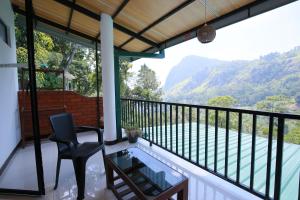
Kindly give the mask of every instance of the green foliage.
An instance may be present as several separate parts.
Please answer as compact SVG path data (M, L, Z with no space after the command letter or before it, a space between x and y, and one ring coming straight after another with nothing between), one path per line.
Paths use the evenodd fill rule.
M269 96L280 95L294 98L299 95L300 81L300 47L296 47L285 53L273 53L259 58L259 59L248 61L225 61L217 60L195 56L189 56L183 59L177 66L173 67L168 76L164 87L165 101L197 104L207 104L208 99L218 96L228 95L233 97L238 100L239 106L252 106ZM184 93L186 95L180 95Z
M230 96L217 96L219 97L215 97L208 100L208 104L209 106L224 107L229 108L234 106L237 102L238 101L234 98ZM223 111L219 111L218 116L218 122L220 127L225 128L226 124L226 113ZM211 111L210 110L209 117L209 123L212 125L214 125L215 121L215 112Z
M127 136L131 135L129 136L133 137L139 136L143 133L142 132L138 124L136 123L127 123L122 127L124 128L127 135Z
M37 68L44 66L50 69L64 69L67 73L69 70L71 74L75 76L73 83L78 92L83 95L94 95L96 90L95 71L91 68L95 66L94 61L95 52L86 48L78 48L78 45L63 38L57 38L41 32L34 31L35 62ZM18 63L27 63L27 55L26 32L25 28L18 18L21 17L17 15L15 21L16 26L15 26L17 50L17 59ZM51 73L45 73L37 72L37 86L41 88L59 88L63 87L61 74ZM24 77L28 78L27 73Z
M284 140L287 142L298 144L300 144L300 124L299 121L295 127L294 127L285 135Z
M128 80L133 77L133 73L132 73L128 71L132 68L132 64L127 61L128 60L122 59L120 61L120 96L123 97L130 97L131 95L131 90L129 86Z
M295 100L292 98L286 96L280 95L278 96L269 96L267 97L263 100L256 103L256 107L257 109L272 112L278 112L282 113L290 111L289 110L289 106L293 105L295 104Z
M256 109L270 112L289 113L300 114L300 95L299 91L300 85L300 46L293 49L284 53L272 53L255 60L249 61L223 61L193 56L186 57L176 66L170 71L164 87L165 91L165 100L171 102L177 102L191 104L207 104L212 106L229 107L233 107L237 106L255 110ZM295 122L285 121L285 141L293 143L300 144L299 135L300 125L295 125ZM257 132L259 136L267 137L269 130L269 117L258 116L257 121ZM252 115L243 114L242 129L244 133L252 134L252 126L253 122ZM238 117L237 113L230 112L230 129L238 130ZM226 119L225 112L219 111L218 126L224 128ZM209 111L209 125L215 125L215 111ZM275 118L273 134L276 137L278 122ZM204 123L203 118L201 123Z
M148 67L145 64L141 66L141 68L138 73L136 82L132 91L132 96L137 99L149 100L160 101L162 96L162 89L158 87L160 84L156 76L155 72Z
M28 60L27 55L27 49L23 47L18 47L17 50L17 62L20 63L27 63L27 58Z
M47 63L48 65L49 66L54 69L59 69L60 67L59 68L61 61L62 63L63 55L60 53L54 52L50 52Z
M74 60L70 66L69 70L71 74L75 76L75 78L73 81L73 82L75 86L75 90L81 94L84 95L89 96L96 92L95 91L92 84L92 79L96 76L90 75L93 73L91 69L86 62L87 61L81 60L83 61L75 60Z
M129 123L125 123L123 126L124 129L131 130L136 129L140 129L138 124L136 123L131 123L127 122Z
M234 97L228 96L218 96L213 98L212 98L208 100L208 105L212 106L225 107L230 108L228 107L233 107L237 102L237 101Z

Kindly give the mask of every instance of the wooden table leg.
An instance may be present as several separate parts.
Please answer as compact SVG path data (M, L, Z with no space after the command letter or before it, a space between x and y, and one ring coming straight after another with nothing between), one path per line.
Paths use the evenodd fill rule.
M113 170L110 165L110 164L107 163L107 160L106 163L106 181L107 187L108 189L112 189L113 183L114 185L113 174Z
M183 189L177 193L177 200L188 200L188 182L187 180L185 185L184 183Z

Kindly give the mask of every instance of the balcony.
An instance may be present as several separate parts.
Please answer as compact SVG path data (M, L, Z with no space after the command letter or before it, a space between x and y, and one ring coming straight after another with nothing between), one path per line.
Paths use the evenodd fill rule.
M300 145L284 142L284 136L288 128L287 123L292 120L298 122L300 115L283 114L248 110L162 102L149 101L130 99L121 99L121 125L132 123L138 124L143 131L143 135L135 145L175 169L189 177L189 199L196 199L200 197L207 199L273 199L276 192L276 187L281 187L281 199L296 199L298 195L299 177ZM60 180L58 190L53 190L54 184L57 151L56 144L44 139L42 143L42 153L44 170L46 197L58 199L75 198L77 193L76 181L71 161L63 161ZM10 166L1 176L0 187L1 185L11 188L21 188L34 190L37 186L32 166L34 162L34 145L29 142L24 149L19 149L10 162ZM110 190L106 189L102 155L98 153L88 162L87 171L87 185L86 193L88 199L96 199L103 196L108 199L115 198ZM88 101L90 110L85 110L85 114L92 119L96 118L96 108L95 99L84 98L73 92L67 92L66 95L72 95L71 99L76 100L77 104ZM51 96L61 96L63 92L47 92L39 91L39 99L52 99L51 102L42 101L44 106L56 105L62 98L55 99ZM78 124L87 123L87 121L80 122L82 114L76 113L82 108L77 105L67 103L67 111L73 113ZM107 154L130 147L129 142L125 141L112 146L106 146ZM79 142L97 140L96 134L91 133L79 135ZM261 135L261 124L268 127L266 135ZM245 122L247 118L251 128L246 132ZM280 186L276 186L276 177L280 183ZM29 173L23 173L24 169ZM20 97L24 96L20 92ZM125 137L124 133L121 137Z
M163 162L189 177L189 199L250 199L292 199L300 199L299 188L300 145L284 142L290 123L299 123L300 115L275 113L238 109L127 99L120 99L120 60L125 58L131 61L141 58L165 58L165 49L197 37L199 28L206 24L206 15L202 17L202 12L206 7L202 1L189 0L185 1L140 1L109 1L105 0L93 1L81 1L47 0L43 1L21 0L4 0L0 2L1 38L4 42L0 47L1 65L7 66L1 74L1 124L0 139L1 145L0 194L45 195L45 199L76 199L77 192L75 176L70 162L63 162L59 187L56 191L52 189L54 185L56 157L57 150L55 144L40 138L48 135L51 131L48 118L54 112L69 112L73 114L77 125L105 126L104 139L107 144L118 143L107 147L107 153L114 152L129 146L122 134L121 126L130 123L138 124L144 133L136 145ZM43 101L38 101L41 91L38 91L36 80L37 75L34 38L34 29L84 46L95 50L95 72L96 98L83 98L70 91L67 98L57 95L55 99L46 97ZM225 1L221 4L215 1L209 3L210 12L207 23L217 30L224 27L285 5L295 0L262 1L241 0L239 1ZM21 24L26 24L26 50L24 55L28 68L28 96L23 99L29 110L18 108L18 81L16 53L14 26L15 13L23 17ZM106 189L102 156L98 154L88 161L86 199L114 199L113 193ZM24 126L33 141L23 143L24 149L18 147ZM64 102L54 109L40 107L42 103L51 103L53 99ZM99 46L101 42L101 51L103 102L100 96L100 77ZM94 141L96 136L92 133L79 135L80 141ZM29 120L20 122L18 109L25 112ZM7 195L5 199L33 199L33 197L18 197ZM65 90L64 78L61 90ZM106 117L101 121L102 114ZM12 83L10 88L6 83Z
M106 146L107 153L110 153L133 146L137 146L148 153L182 173L184 173L189 179L189 198L194 200L201 199L213 200L222 199L229 199L234 200L245 199L254 200L259 198L241 189L226 181L215 176L177 156L161 148L154 145L151 148L148 141L140 138L137 144L131 145L127 141L111 146ZM60 176L59 186L57 190L53 190L55 179L56 156L57 152L56 144L43 139L42 144L42 154L44 158L43 163L45 174L45 182L46 196L42 199L76 199L77 191L76 181L71 161L63 161ZM0 185L5 185L11 187L16 187L20 188L33 189L37 187L36 182L31 173L32 169L31 164L34 147L32 144L27 144L25 149L17 152L11 162L13 168L9 168L2 176ZM86 181L86 199L116 199L112 192L106 188L105 175L103 165L102 157L101 153L97 153L87 162ZM87 132L79 135L79 142L97 140L96 134ZM5 196L5 199L36 199L36 197L27 197ZM28 173L23 173L20 180L20 174L15 172L24 172L25 170Z
M276 192L276 187L281 187L281 199L296 199L298 195L299 177L300 145L284 142L284 136L288 129L287 122L292 121L299 122L300 115L283 114L248 110L162 102L149 101L130 99L122 99L120 116L122 125L133 123L138 124L143 131L143 135L135 145L175 169L189 177L189 199L196 199L200 197L204 199L273 199ZM67 198L74 199L77 194L76 181L71 161L63 161L59 186L57 190L53 190L55 174L57 149L56 144L44 139L42 143L42 152L46 194L46 198L63 199ZM32 165L34 161L34 145L29 142L24 149L19 149L10 162L10 166L1 176L0 185L12 188L21 188L34 190L37 186ZM103 196L107 199L115 198L112 192L106 189L102 155L98 153L88 162L87 171L87 185L86 193L87 199L96 199ZM85 115L92 119L96 118L96 108L95 99L84 98L73 92L68 92L64 95L72 95L72 99L80 104L88 101L90 110L85 110ZM58 105L62 98L56 99L52 96L62 96L62 91L51 92L39 91L38 95L44 106ZM83 108L66 102L66 111L74 113L75 121L80 124L89 122L81 120L82 115L77 112ZM125 141L112 146L106 146L107 154L132 146ZM97 136L93 133L79 134L79 141L97 141ZM261 124L268 127L266 135L261 135ZM245 124L247 118L250 123L250 128L247 133ZM280 186L276 186L276 177L280 183ZM90 123L97 123L93 119ZM20 97L24 96L20 92ZM47 98L52 100L47 102ZM24 169L28 173L23 173ZM121 137L125 137L124 133Z

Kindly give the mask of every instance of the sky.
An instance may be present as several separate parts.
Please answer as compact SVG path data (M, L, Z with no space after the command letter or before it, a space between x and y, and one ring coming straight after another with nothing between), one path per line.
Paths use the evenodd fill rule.
M174 46L165 50L165 59L140 59L133 62L132 72L137 72L142 64L145 64L156 72L157 76L161 83L163 85L171 68L175 66L185 57L191 55L195 55L229 61L232 60L251 60L259 58L260 56L268 54L272 52L285 52L296 46L300 46L300 0L298 1L268 12L229 26L217 30L215 40L208 44L201 44L196 38Z

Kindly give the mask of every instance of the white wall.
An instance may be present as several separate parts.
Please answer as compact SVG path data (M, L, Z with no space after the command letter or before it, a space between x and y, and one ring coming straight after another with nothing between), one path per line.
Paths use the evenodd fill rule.
M17 93L18 89L17 68L0 68L0 168L12 151L16 146L20 140L20 128L19 117L18 104ZM14 18L14 14L9 0L0 0L0 17L5 24L9 27L10 39L10 46L0 39L0 64L16 63L16 46L15 41Z

